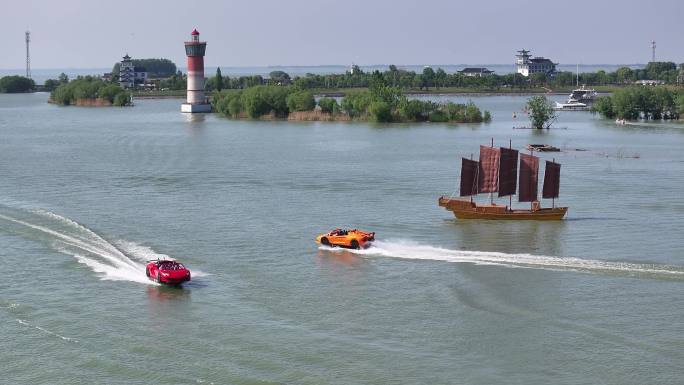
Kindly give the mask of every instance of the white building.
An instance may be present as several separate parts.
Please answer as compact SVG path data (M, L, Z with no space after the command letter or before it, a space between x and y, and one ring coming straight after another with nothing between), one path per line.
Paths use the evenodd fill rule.
M665 83L665 81L661 80L639 80L635 81L635 84L640 85L647 86L651 86L664 85Z
M120 64L119 75L119 82L122 88L133 88L137 85L144 85L147 80L147 73L145 68L138 66L134 66L130 56L126 54Z
M479 68L481 67L475 68L469 67L459 71L458 72L466 76L471 77L485 77L495 72L485 68Z
M544 73L548 75L553 75L556 70L556 64L549 59L542 57L531 57L530 51L524 50L517 51L516 59L517 73L519 73L526 77L533 73Z

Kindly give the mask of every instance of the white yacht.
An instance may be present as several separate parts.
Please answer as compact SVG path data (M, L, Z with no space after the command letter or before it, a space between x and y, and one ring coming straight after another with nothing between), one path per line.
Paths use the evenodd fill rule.
M588 103L592 103L597 95L597 92L593 89L586 89L584 85L580 88L576 89L572 91L568 100L568 103L575 102Z
M587 110L596 97L597 93L594 89L586 89L584 85L583 87L573 90L568 99L565 103L556 102L555 110L568 111L580 111Z
M593 89L588 89L583 85L579 88L579 63L577 66L576 76L577 88L573 90L568 99L565 103L557 103L553 110L568 111L583 111L589 109L589 105L592 104L595 98L599 94Z
M552 108L555 110L562 111L583 111L588 109L590 107L585 103L584 103L577 101L569 100L565 103L562 103L556 102L556 106Z

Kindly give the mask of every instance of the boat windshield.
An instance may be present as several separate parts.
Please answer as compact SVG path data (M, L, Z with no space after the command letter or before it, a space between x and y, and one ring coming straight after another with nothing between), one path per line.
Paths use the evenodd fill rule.
M185 269L184 265L180 263L174 262L166 262L168 263L163 263L160 265L160 269L165 270L181 270Z

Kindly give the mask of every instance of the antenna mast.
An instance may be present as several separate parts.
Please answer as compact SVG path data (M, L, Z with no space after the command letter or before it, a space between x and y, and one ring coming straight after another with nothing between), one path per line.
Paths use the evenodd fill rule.
M27 30L25 33L26 51L26 77L30 79L31 79L30 58L30 53L29 49L30 41L30 31Z
M654 41L651 42L652 50L652 60L650 61L655 62L656 60L656 42Z

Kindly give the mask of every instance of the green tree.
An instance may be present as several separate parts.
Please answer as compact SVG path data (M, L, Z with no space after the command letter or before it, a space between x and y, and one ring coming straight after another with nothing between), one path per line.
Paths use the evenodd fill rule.
M539 96L535 96L528 99L527 106L532 127L537 129L550 128L550 126L556 118L552 103L545 96L541 95Z
M309 91L303 90L301 91L297 91L292 93L287 96L287 107L290 112L299 111L309 111L315 109L316 103L313 94Z
M348 92L342 100L341 105L342 109L346 112L352 117L359 117L368 113L368 108L372 100L371 93L368 91L359 91L355 92Z
M439 69L435 72L434 82L435 80L435 85L437 88L444 87L446 83L447 75L445 71L441 68L437 68Z
M430 67L426 65L423 70L421 77L422 82L421 87L422 90L423 86L426 90L430 88L429 87L434 85L435 74L434 70Z
M220 67L217 67L216 74L215 79L216 77L215 84L215 88L220 92L223 88L223 78L221 72Z
M240 93L235 95L237 96L229 100L228 107L228 113L229 115L234 117L238 117L243 110L243 106Z
M465 121L474 123L478 123L483 121L483 117L481 112L477 106L471 101L466 105L465 112Z
M613 106L612 100L610 96L604 96L596 99L592 107L592 112L597 112L606 117L613 119L616 115Z
M529 77L531 83L536 86L542 86L546 84L547 80L547 75L544 73L539 72L535 73L532 73Z
M329 113L336 113L339 108L338 101L334 98L324 97L319 99L318 104L320 107L322 112Z
M114 103L116 96L124 90L120 87L112 84L104 87L100 88L98 92L98 97L105 100L109 101L110 103Z
M127 91L123 91L115 95L115 97L113 103L114 106L125 106L130 105L131 98L131 94Z
M293 91L287 87L261 85L247 88L241 93L241 103L245 113L251 118L257 118L272 112L277 116L286 116L288 112L287 96Z
M627 67L622 67L617 70L616 71L616 81L619 83L625 83L630 82L634 80L634 73L631 68Z
M50 91L52 91L60 85L60 83L58 80L54 79L49 79L45 81L44 86L45 90Z
M389 103L381 100L376 100L371 103L368 110L373 120L377 122L392 122L392 109Z
M59 83L61 84L65 84L69 83L69 78L65 73L61 73L58 77Z
M285 72L280 70L276 70L269 73L269 80L270 78L272 84L281 85L288 85L291 83L291 79L289 75Z
M399 103L397 109L398 113L403 121L410 121L417 122L426 120L429 113L427 106L423 101L415 99L410 100L404 96Z
M487 123L491 122L491 113L489 111L485 110L483 114L483 121Z
M680 93L675 99L675 112L676 110L677 117L684 116L684 93Z
M645 70L648 75L651 79L660 79L660 75L665 72L670 71L676 71L676 64L672 62L649 62L646 67Z
M19 76L7 76L0 78L0 93L19 93L31 91L35 88L35 84L33 80L25 77Z

